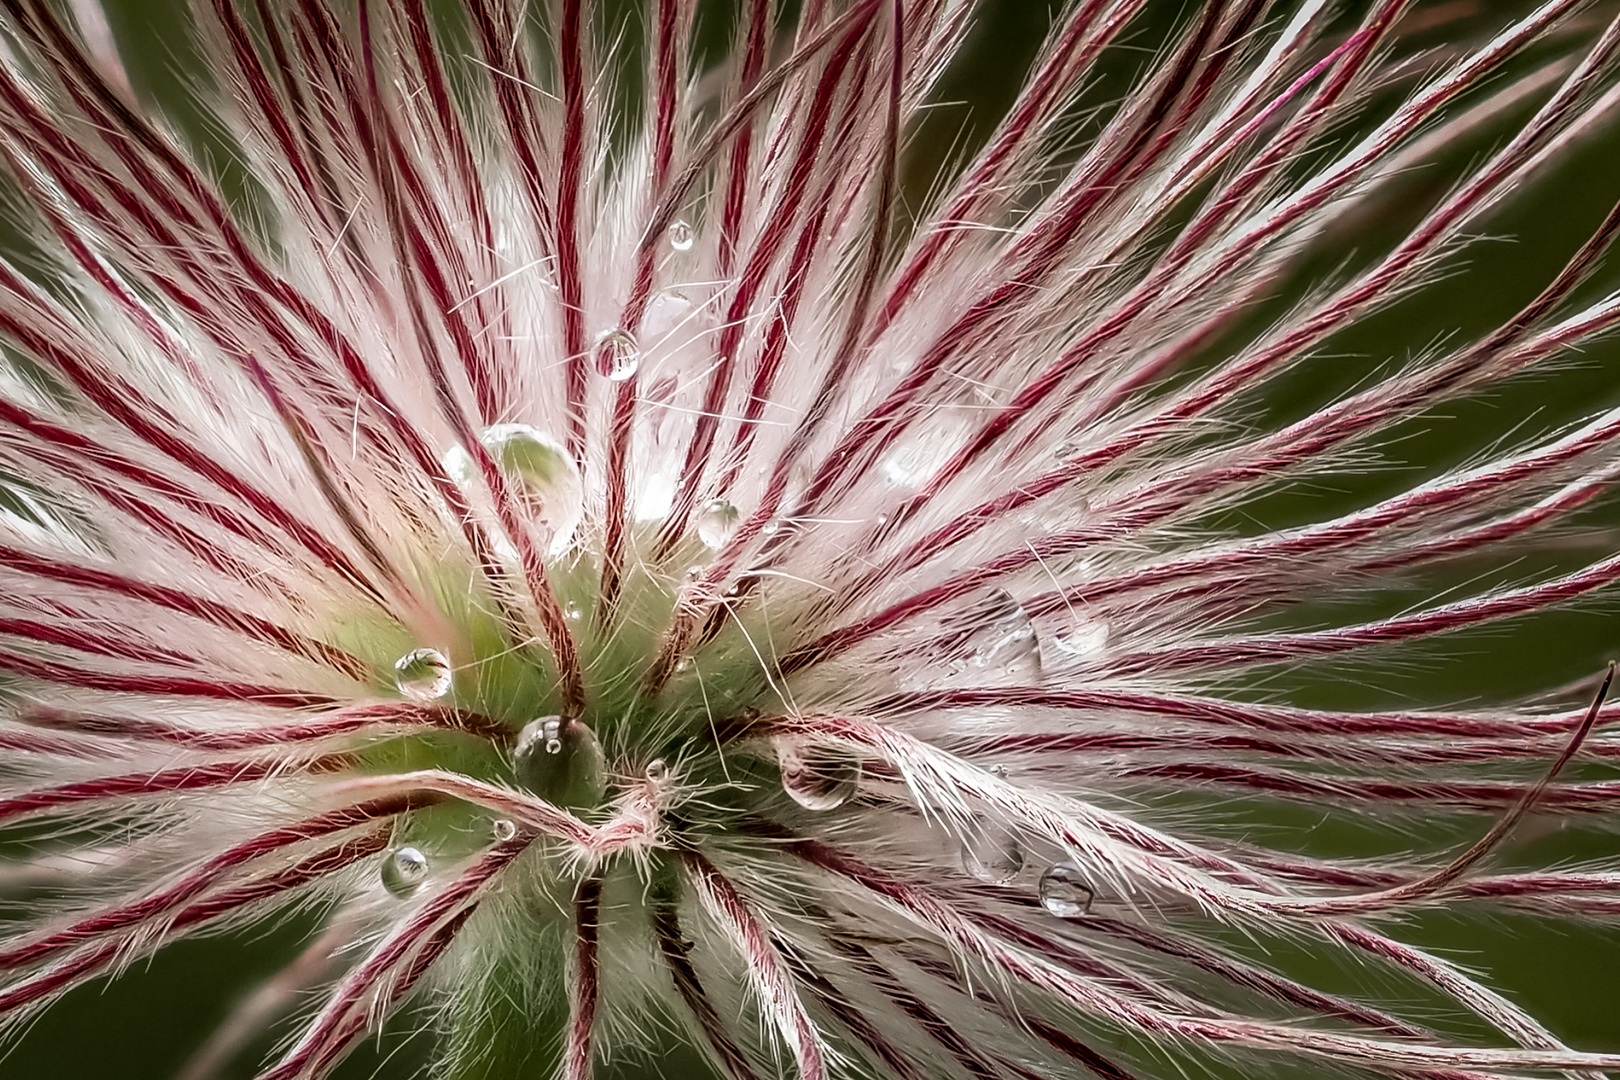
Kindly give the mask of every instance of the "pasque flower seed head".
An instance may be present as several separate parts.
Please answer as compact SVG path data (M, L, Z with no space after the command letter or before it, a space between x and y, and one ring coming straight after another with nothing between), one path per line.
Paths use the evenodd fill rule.
M402 1007L435 1031L438 1076L587 1078L678 1037L726 1077L1111 1078L1266 1072L1459 1080L1620 1069L1620 1044L1580 1051L1458 965L1405 940L1392 918L1435 907L1593 920L1615 915L1620 879L1609 865L1502 866L1501 844L1528 815L1597 825L1614 811L1612 711L1594 680L1549 706L1355 710L1313 708L1293 672L1354 677L1445 656L1450 635L1579 601L1620 579L1612 532L1552 547L1607 497L1620 464L1620 408L1480 442L1474 455L1274 528L1243 517L1262 497L1400 459L1402 437L1440 409L1551 370L1620 322L1620 299L1596 273L1620 220L1612 213L1528 303L1371 374L1342 360L1343 334L1422 289L1536 172L1606 128L1620 93L1620 27L1601 6L1555 0L1490 25L1429 26L1447 14L1405 2L1211 0L1167 17L1142 0L1076 0L1064 8L999 125L938 177L918 177L905 154L984 4L913 0L713 4L650 0L623 22L583 1L195 0L202 135L144 103L95 4L16 0L0 17L0 139L8 232L0 261L0 812L17 911L0 946L0 1013L18 1029L70 989L132 965L177 938L314 911L325 929L204 1048L193 1077L240 1053L260 1023L291 1024L259 1080L322 1077ZM1291 819L1391 826L1364 858L1334 859ZM1374 977L1363 992L1317 986L1279 956L1284 943ZM1322 400L1291 413L1278 392L1305 380ZM1438 161L1458 169L1419 202Z

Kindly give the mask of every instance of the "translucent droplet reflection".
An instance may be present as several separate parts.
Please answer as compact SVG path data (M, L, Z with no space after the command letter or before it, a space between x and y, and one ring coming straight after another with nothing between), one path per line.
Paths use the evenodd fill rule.
M1081 623L1060 633L1054 642L1063 654L1087 660L1095 660L1105 653L1109 641L1110 629L1107 623L1099 619Z
M711 549L717 549L724 545L735 532L740 520L740 511L726 499L715 499L704 504L696 518L696 530L703 543Z
M419 648L406 653L395 662L396 684L401 694L414 701L425 702L436 700L445 696L451 688L453 675L450 661L439 651L429 648Z
M1073 918L1082 916L1088 913L1095 896L1094 891L1086 881L1079 867L1071 862L1064 861L1053 864L1042 875L1038 884L1038 898L1048 912L1062 918Z
M995 885L1005 885L1016 877L1024 867L1024 852L1015 832L997 823L984 821L964 836L960 851L962 867L967 874L984 883Z
M496 819L492 824L492 834L497 842L505 842L514 838L517 832L515 823L508 819Z
M427 857L417 848L410 846L402 846L389 853L382 863L380 875L383 886L396 897L405 898L415 893L427 879L430 869Z
M681 219L677 219L668 227L667 236L670 245L674 250L683 252L691 249L695 241L695 232L689 223Z
M519 731L513 750L513 767L516 780L525 788L561 806L571 808L595 806L603 795L607 782L605 756L590 726L581 720L565 721L556 715L533 720Z
M571 455L561 443L538 429L525 424L499 424L485 428L479 439L511 483L526 514L541 530L541 543L553 556L568 549L581 518L583 491L580 475Z
M968 662L968 668L990 674L1009 683L1027 684L1040 681L1042 663L1040 642L1031 618L1015 598L1005 590L997 589L988 594L982 614L983 621L972 637L973 652Z
M539 718L527 724L519 731L513 750L514 771L520 783L532 790L537 790L553 767L547 759L561 750L560 729L560 718L552 716Z
M597 339L594 352L596 368L599 374L613 382L623 382L635 375L640 363L639 348L633 336L622 328L613 328L601 334Z
M669 777L669 769L667 763L661 758L657 758L648 763L645 769L644 774L647 780L656 784L662 783Z
M842 805L858 791L862 770L860 759L848 750L779 736L774 742L784 790L797 804L814 811L828 811Z

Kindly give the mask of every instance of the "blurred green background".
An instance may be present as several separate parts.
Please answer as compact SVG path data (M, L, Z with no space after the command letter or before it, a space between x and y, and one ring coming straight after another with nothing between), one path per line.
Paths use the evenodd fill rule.
M1620 195L1620 139L1610 127L1574 148L1482 224L1489 237L1448 264L1448 274L1410 299L1332 340L1320 360L1304 365L1263 403L1266 422L1297 415L1351 387L1385 365L1440 341L1465 339L1493 326L1542 288ZM120 1080L171 1080L236 1003L282 967L316 928L305 916L249 932L173 945L110 983L83 987L36 1021L0 1060L0 1077L16 1080L116 1077ZM1459 637L1388 666L1375 657L1285 678L1294 700L1318 706L1375 707L1509 701L1591 676L1620 651L1611 599L1596 599L1571 610ZM1514 432L1548 430L1620 402L1620 349L1609 343L1568 358L1556 372L1519 381L1480 401L1454 405L1405 431L1385 451L1396 467L1291 488L1248 507L1225 525L1240 531L1293 523L1391 493ZM1620 1050L1614 975L1620 968L1620 937L1612 929L1472 913L1427 916L1402 922L1396 932L1472 968L1579 1048ZM1036 0L991 0L982 5L966 51L942 81L927 122L910 135L906 192L914 206L943 162L982 139L1010 99L1050 20L1049 8ZM1386 249L1463 168L1503 140L1522 110L1413 175L1354 221L1302 269L1301 284L1355 266ZM197 68L176 2L119 0L108 8L140 93L205 142L209 136L180 86ZM1398 837L1306 807L1242 809L1221 792L1224 811L1263 830L1310 830L1314 850L1354 855L1401 850ZM1103 103L1123 92L1187 13L1179 3L1159 4L1099 69L1087 103ZM432 1048L407 1016L352 1057L337 1074L346 1080L411 1076L423 1068ZM1613 856L1613 828L1590 827L1552 832L1529 827L1504 856L1525 866ZM1514 5L1453 2L1417 6L1440 21L1407 46L1477 39L1479 28L1499 25ZM1584 516L1583 531L1561 553L1527 552L1516 574L1620 548L1620 520L1610 507ZM672 1048L654 1061L629 1063L609 1074L618 1077L698 1077L707 1072L686 1049ZM1289 974L1329 987L1354 986L1358 975L1304 954L1287 962ZM1368 609L1393 610L1419 601L1434 580L1395 584ZM287 1029L282 1026L260 1039L218 1076L251 1078L254 1064ZM606 26L631 16L632 4L598 5L597 19ZM723 4L708 4L712 42L722 40ZM1620 282L1611 268L1580 294L1590 297ZM1249 325L1252 331L1292 299L1281 295ZM1572 42L1568 35L1538 55L1542 59ZM1459 582L1480 570L1464 566Z

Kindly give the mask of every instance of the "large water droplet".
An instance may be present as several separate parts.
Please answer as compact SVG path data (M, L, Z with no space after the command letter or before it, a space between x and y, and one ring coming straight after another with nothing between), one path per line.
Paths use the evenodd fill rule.
M669 778L669 767L663 758L656 758L649 762L644 770L644 774L647 780L655 784L661 784Z
M520 730L513 748L513 766L516 779L525 788L566 808L595 807L606 788L605 756L591 728L581 720L565 721L555 715L533 720Z
M598 373L613 382L624 382L636 374L640 360L639 348L633 336L623 328L612 328L598 336L594 349L595 365Z
M479 439L515 488L519 501L525 512L542 530L542 543L553 556L568 549L582 514L583 488L580 475L571 455L561 443L532 426L521 424L499 424L485 428Z
M1039 682L1041 673L1041 657L1040 642L1031 618L1015 598L1005 590L995 589L986 597L983 609L975 614L982 621L971 637L972 652L966 664L970 671L983 672L1002 682L1024 684Z
M396 684L401 694L414 701L425 702L436 700L445 696L451 688L453 676L450 662L441 652L430 648L418 648L403 655L395 662Z
M1079 867L1071 862L1064 861L1053 864L1042 875L1038 884L1038 898L1049 913L1062 918L1073 918L1082 916L1088 913L1095 896L1094 891L1086 881Z
M800 805L814 811L832 810L844 804L858 789L862 771L860 759L848 750L781 737L774 740L784 791Z
M695 232L689 223L681 219L677 219L667 228L667 237L672 248L681 252L688 251L693 247L695 240Z
M415 893L427 879L430 869L427 857L417 848L410 846L402 846L389 853L385 858L380 869L380 876L383 886L396 897L405 898Z
M1024 853L1015 831L997 823L984 821L976 824L964 837L960 849L961 861L964 871L979 881L994 885L1005 885L1016 877L1024 866Z
M705 545L713 549L721 548L735 532L740 520L740 511L726 499L713 499L704 505L697 516L696 527L699 537Z

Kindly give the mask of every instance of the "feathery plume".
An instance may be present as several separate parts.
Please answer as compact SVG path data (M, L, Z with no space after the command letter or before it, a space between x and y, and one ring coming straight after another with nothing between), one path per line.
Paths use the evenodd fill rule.
M1471 457L1274 528L1241 518L1264 497L1401 459L1397 440L1454 403L1523 385L1615 328L1620 295L1596 279L1619 210L1518 310L1377 371L1337 359L1349 332L1425 287L1539 170L1609 124L1620 94L1620 24L1605 7L1555 0L1436 45L1409 1L1209 0L1181 16L1121 97L1091 85L1157 17L1145 0L1073 0L991 134L918 198L904 152L983 5L914 0L718 4L652 0L622 24L582 1L194 0L199 132L145 104L98 7L13 0L0 17L0 139L9 233L0 260L0 747L0 808L17 911L0 943L0 1018L17 1028L72 989L129 967L176 939L315 911L323 931L205 1047L186 1075L209 1076L318 987L258 1080L321 1078L407 1002L422 1006L443 1077L590 1076L672 1037L690 1041L721 1077L1152 1078L1212 1069L1459 1080L1620 1070L1620 1045L1577 1050L1497 989L1392 930L1391 921L1436 908L1594 921L1620 912L1614 863L1513 868L1496 857L1527 816L1604 828L1617 795L1607 677L1538 702L1416 709L1316 707L1307 678L1369 678L1486 628L1601 595L1620 575L1613 534L1588 530L1620 470L1620 407L1474 444ZM1287 809L1367 828L1381 855L1332 858ZM1286 945L1368 974L1362 990L1316 987L1279 956ZM1413 214L1411 176L1510 126ZM1282 392L1309 383L1321 401L1290 411Z

